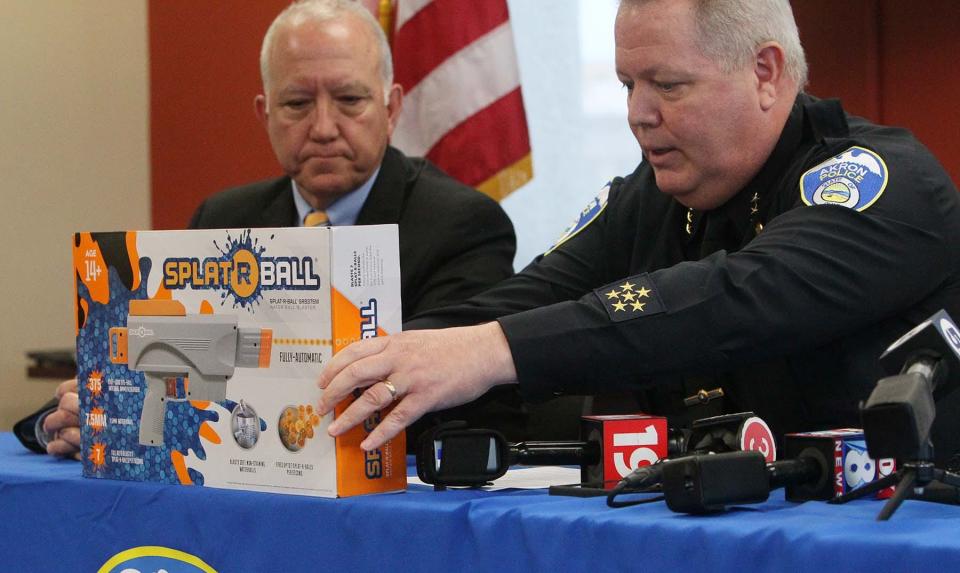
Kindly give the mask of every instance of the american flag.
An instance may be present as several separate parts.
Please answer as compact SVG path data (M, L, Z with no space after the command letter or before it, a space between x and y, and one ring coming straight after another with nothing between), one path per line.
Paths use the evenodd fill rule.
M377 9L391 40L396 82L403 86L405 95L403 109L391 141L393 145L410 155L427 157L450 175L498 200L529 181L532 176L531 153L514 44L506 0L380 0Z

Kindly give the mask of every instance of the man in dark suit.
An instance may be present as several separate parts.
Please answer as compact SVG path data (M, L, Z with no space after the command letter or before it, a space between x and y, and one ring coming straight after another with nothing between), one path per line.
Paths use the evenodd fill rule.
M387 144L402 107L402 88L393 82L391 52L378 22L359 4L342 0L314 0L291 5L274 20L264 37L260 63L264 92L255 98L255 112L268 133L276 157L288 177L227 190L205 201L191 219L190 228L300 226L311 211L322 211L329 225L397 223L399 227L403 317L450 302L458 302L511 275L516 242L510 221L497 203L447 176L423 159L410 159Z
M407 157L393 147L387 147L375 181L366 198L360 205L354 225L398 223L402 284L402 315L406 319L422 311L461 301L512 274L512 262L515 246L513 230L509 220L497 203L485 196L451 179L426 160ZM190 222L190 228L296 227L302 219L298 212L290 178L284 177L227 190L207 199L195 212ZM332 224L340 224L329 210Z
M467 298L511 275L516 242L511 221L495 201L454 180L423 159L408 158L388 144L402 106L402 88L393 82L390 50L379 24L360 4L347 0L305 0L292 5L279 14L265 34L260 59L264 93L255 98L255 112L266 130L285 177L222 191L203 202L190 220L190 228L300 226L311 213L322 213L323 224L339 225L396 223L399 227L403 317ZM46 418L45 429L55 436L47 452L74 457L78 453L80 439L76 379L58 387L61 407ZM523 427L518 394L514 392L468 412L495 426Z

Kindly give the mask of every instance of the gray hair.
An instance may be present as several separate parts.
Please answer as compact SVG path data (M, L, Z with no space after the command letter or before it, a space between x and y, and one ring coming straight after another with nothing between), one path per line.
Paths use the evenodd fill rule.
M270 71L270 54L278 31L286 25L297 26L309 21L322 22L332 20L348 13L356 15L364 22L377 40L380 57L380 73L384 86L384 101L388 100L390 89L393 83L393 70L391 50L385 34L380 24L366 8L355 0L297 0L281 12L273 21L264 36L260 54L260 66L261 76L265 91L269 85Z
M695 12L696 25L699 33L698 46L702 53L719 65L724 72L731 72L752 65L757 47L765 42L774 41L782 45L785 55L785 73L796 82L799 89L803 89L807 81L808 67L789 0L692 0ZM654 0L623 0L621 6L645 4Z

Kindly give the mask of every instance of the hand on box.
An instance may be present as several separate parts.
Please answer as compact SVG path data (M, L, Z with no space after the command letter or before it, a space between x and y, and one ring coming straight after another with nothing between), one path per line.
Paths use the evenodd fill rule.
M336 354L320 375L318 384L324 391L318 405L320 414L325 415L356 389L366 389L328 428L329 435L336 436L361 423L376 411L385 408L395 401L399 402L361 444L362 449L369 451L377 448L428 412L452 407L474 400L495 385L516 383L516 373L510 350L499 323L493 322L477 326L436 330L409 331L390 336L369 339L354 343Z
M54 437L47 445L47 452L52 455L70 457L80 460L79 396L77 379L71 379L60 384L56 391L56 396L59 401L57 409L46 417L43 424L43 429Z

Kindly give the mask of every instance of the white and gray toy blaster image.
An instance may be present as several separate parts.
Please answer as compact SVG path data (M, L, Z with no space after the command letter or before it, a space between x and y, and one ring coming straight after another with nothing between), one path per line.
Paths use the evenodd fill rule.
M182 302L170 300L131 300L126 327L114 327L109 330L110 359L113 364L127 364L130 370L144 372L147 385L140 422L139 443L146 446L163 445L164 420L168 401L198 400L219 402L226 399L227 384L237 367L256 368L269 368L272 343L272 330L260 328L239 328L237 316L207 314L187 315ZM177 392L177 378L183 379L183 396Z

